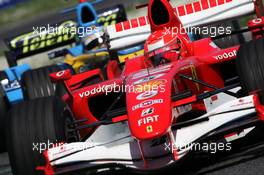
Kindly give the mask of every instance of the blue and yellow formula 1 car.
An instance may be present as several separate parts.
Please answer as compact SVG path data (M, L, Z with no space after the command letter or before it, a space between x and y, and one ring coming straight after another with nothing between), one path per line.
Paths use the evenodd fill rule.
M74 10L76 11L77 21L76 23L76 19L70 19L56 24L58 30L54 33L48 31L39 33L33 32L24 34L11 38L5 39L9 50L5 52L5 53L8 64L10 68L0 71L0 135L4 138L4 132L3 127L6 114L11 106L27 99L32 99L43 96L48 96L55 93L55 87L51 82L48 76L50 73L65 69L71 69L73 73L78 73L85 70L85 60L98 56L108 56L107 49L102 49L97 52L89 52L89 48L85 47L85 39L86 39L95 35L97 36L103 28L99 26L104 26L117 23L127 19L124 7L120 5L103 10L96 11L93 5L102 1L100 0L96 0L92 2L84 2L82 1L74 8L66 10L64 13ZM67 50L67 56L63 62L55 65L47 66L36 69L32 69L30 65L27 64L17 65L18 60L45 52L50 50L69 45L74 44L76 45ZM86 34L83 36L78 36L71 30L76 30L76 28L81 28L83 29L91 27L97 27L100 29L95 33ZM4 146L0 144L0 152L4 150ZM51 58L54 53L50 53ZM35 62L38 62L37 57ZM89 46L92 45L88 43Z

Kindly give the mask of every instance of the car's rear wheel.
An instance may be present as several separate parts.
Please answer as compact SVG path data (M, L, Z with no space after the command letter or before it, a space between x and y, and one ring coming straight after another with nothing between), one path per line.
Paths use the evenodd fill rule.
M5 125L4 125L6 118L7 112L9 108L8 102L3 88L1 84L0 85L0 152L4 152L5 150L5 128L4 130ZM4 71L0 71L0 84L1 82L1 81L8 78L5 72Z
M56 87L57 86L53 83L52 83L50 78L49 75L51 73L60 71L62 69L58 66L46 66L48 67L44 67L28 71L24 73L22 77L23 91L26 99L35 99L35 98L51 96L55 95Z
M259 91L260 96L262 104L264 104L264 49L263 51L264 46L264 42L263 38L258 40L254 40L246 43L242 45L241 46L237 54L237 69L241 84L243 92L244 92L248 94L251 92L255 91Z
M23 102L23 103L16 105L11 109L9 116L7 120L7 146L11 165L12 169L14 175L35 174L43 174L43 172L36 170L36 167L45 165L45 160L41 154L44 149L54 146L54 144L63 142L72 141L78 141L78 134L70 134L67 131L69 125L72 121L72 116L66 105L62 100L57 97L44 97L41 98Z

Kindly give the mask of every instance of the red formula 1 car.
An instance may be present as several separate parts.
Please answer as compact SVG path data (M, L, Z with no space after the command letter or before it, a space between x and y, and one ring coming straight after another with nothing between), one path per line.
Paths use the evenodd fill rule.
M58 96L63 94L62 99L58 97L47 97L25 102L14 107L10 113L7 125L8 137L7 141L12 169L15 174L71 174L79 172L98 172L125 169L137 172L147 172L164 168L176 164L194 151L205 151L203 145L217 142L219 151L229 151L233 149L232 143L247 137L259 127L263 126L264 114L263 98L264 78L264 41L262 37L264 22L262 1L244 0L213 0L197 2L178 7L174 9L167 0L150 0L148 7L148 17L142 17L108 27L109 49L115 49L118 45L127 46L143 40L148 35L144 48L146 55L126 60L125 64L121 65L115 60L110 61L106 69L107 77L98 69L72 76L69 71L62 71L50 75L53 81L57 82ZM217 36L223 38L250 31L254 39L244 44L222 49L217 46L212 39L208 38L192 41L185 32L179 32L182 27L198 26L255 13L257 17L248 22L248 27L225 35ZM132 38L122 40L121 35Z

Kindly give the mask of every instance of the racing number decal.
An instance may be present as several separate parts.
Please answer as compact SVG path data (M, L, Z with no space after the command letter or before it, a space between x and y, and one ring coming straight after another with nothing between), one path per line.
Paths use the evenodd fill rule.
M112 15L104 16L99 17L98 22L97 20L98 23L104 25L102 26L107 26L111 25L116 24L117 20L117 14L110 14Z

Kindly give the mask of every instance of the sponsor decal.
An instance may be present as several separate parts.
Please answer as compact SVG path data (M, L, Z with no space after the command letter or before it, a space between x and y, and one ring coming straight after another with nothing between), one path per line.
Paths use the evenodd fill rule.
M60 77L64 75L65 74L65 70L58 72L56 74L57 77Z
M114 83L112 84L104 85L100 86L102 85L99 85L92 89L88 90L84 92L79 93L80 98L89 97L91 95L93 95L99 93L106 93L104 94L109 95L107 94L113 91L113 90L116 86L116 84Z
M188 112L192 110L192 105L190 104L188 105L177 107L178 113L178 115L181 115Z
M146 70L146 69L137 73L134 74L132 79L142 78L143 77L156 74L165 72L169 71L172 67L171 63L170 65L161 66L156 68Z
M239 133L235 132L227 135L225 136L225 140L228 142L230 142L241 138L244 137L254 129L256 128L254 127L249 128L245 129Z
M164 75L166 74L156 74L158 75L153 75L146 77L143 78L139 80L134 82L134 85L145 83L155 79L157 79L163 76Z
M154 109L155 110L152 106L152 108L148 108L143 110L141 116L142 117L144 117L153 113L154 113Z
M167 82L168 81L164 79L160 79L158 80L154 80L141 84L135 86L135 92L139 92L150 91L157 90L159 87Z
M220 54L222 55L213 56L215 59L220 61L221 60L222 60L235 57L237 54L237 50L233 50L233 51L226 53Z
M244 99L239 99L238 103L230 106L232 107L236 107L250 104L254 103L251 101L247 101Z
M6 91L8 91L16 89L21 88L21 86L18 80L10 81L7 79L5 79L1 81L1 85L0 86L2 86L2 88Z
M157 95L158 93L157 89L156 91L147 91L140 94L135 98L138 100L143 100L151 98Z
M117 23L117 15L119 14L115 13L107 16L100 16L97 21L97 23L99 23L101 25L106 26L113 25Z
M150 125L146 127L147 134L148 133L152 133L153 132L153 128L152 125Z
M10 42L12 49L18 49L21 53L19 54L24 54L38 50L46 47L51 46L62 43L69 40L74 39L75 35L70 32L72 28L76 28L76 23L73 21L67 21L58 26L58 30L55 34L55 32L49 32L38 34L35 33L35 31L19 36L14 39Z
M211 101L213 102L218 100L218 95L215 95L211 97Z
M138 109L143 108L149 107L155 104L159 104L163 103L163 99L156 99L154 100L147 100L143 102L132 107L132 111L134 111Z
M251 21L255 24L259 24L262 23L263 20L260 18L258 18Z
M147 125L151 123L159 122L158 121L159 119L159 115L153 115L155 116L150 116L143 118L139 119L138 122L138 126Z

